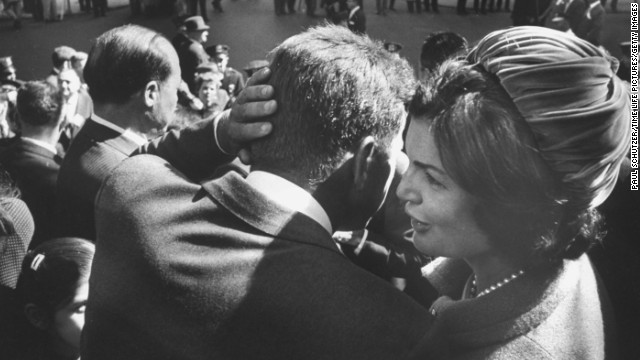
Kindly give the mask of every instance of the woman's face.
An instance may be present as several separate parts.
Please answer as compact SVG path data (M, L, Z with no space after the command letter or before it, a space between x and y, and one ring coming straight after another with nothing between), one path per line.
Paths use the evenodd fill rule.
M53 323L51 329L53 341L57 343L56 349L67 349L72 352L76 350L79 355L81 334L85 321L85 307L88 297L88 279L82 279L78 284L71 300L62 307L56 310L53 317Z
M444 168L432 134L425 119L417 119L411 122L407 133L406 148L410 163L409 167L403 176L397 190L398 198L405 202L405 211L410 217L414 232L413 237L414 246L423 253L430 256L440 256L469 259L481 256L491 250L487 235L478 225L473 214L477 201L473 196L465 191L453 181Z
M216 80L211 80L209 81L205 81L200 88L199 93L199 97L201 101L205 104L205 107L210 107L214 103L217 98L217 92L220 86L220 82Z

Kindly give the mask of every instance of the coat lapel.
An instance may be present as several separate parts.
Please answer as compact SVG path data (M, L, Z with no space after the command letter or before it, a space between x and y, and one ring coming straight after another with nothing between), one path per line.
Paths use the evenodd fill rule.
M81 131L92 140L96 142L101 142L128 157L140 146L135 142L125 137L120 133L112 129L90 120L86 122Z

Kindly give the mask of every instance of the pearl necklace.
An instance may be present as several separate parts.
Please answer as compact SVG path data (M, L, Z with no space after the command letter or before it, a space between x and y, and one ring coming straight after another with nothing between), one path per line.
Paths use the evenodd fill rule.
M476 295L477 290L476 283L476 277L475 274L472 283L471 293L472 297L478 298L482 296L486 295L492 292L514 280L524 274L524 270L520 270L514 273L493 285L485 289Z

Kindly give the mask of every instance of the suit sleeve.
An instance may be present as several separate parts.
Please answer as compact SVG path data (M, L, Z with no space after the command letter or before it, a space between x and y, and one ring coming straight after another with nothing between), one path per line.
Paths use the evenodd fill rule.
M401 243L388 240L385 236L370 230L367 238L361 245L358 252L353 246L343 246L343 251L347 257L357 265L383 278L388 279L393 277L408 278L420 273L420 269L426 262L423 256L417 250L409 248L411 245L406 246Z
M191 180L197 182L209 177L218 167L231 161L233 157L222 152L216 144L214 136L214 120L208 120L199 122L181 130L172 130L161 137L150 142L137 149L132 155L145 154L150 154L158 156L166 160L174 167L181 172Z

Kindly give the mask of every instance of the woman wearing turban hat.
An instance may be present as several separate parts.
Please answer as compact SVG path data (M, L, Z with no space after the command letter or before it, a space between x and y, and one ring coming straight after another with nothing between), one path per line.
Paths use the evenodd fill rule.
M517 27L494 32L483 38L464 60L448 62L418 90L410 108L412 119L405 146L411 163L397 190L398 197L406 203L405 210L412 220L414 245L424 254L439 257L423 269L423 273L441 295L429 308L435 319L416 357L426 359L602 359L616 353L609 332L611 315L601 285L585 252L599 236L599 215L596 209L613 190L621 163L630 148L630 97L626 86L615 76L616 66L603 51L587 42L554 30L535 27Z

